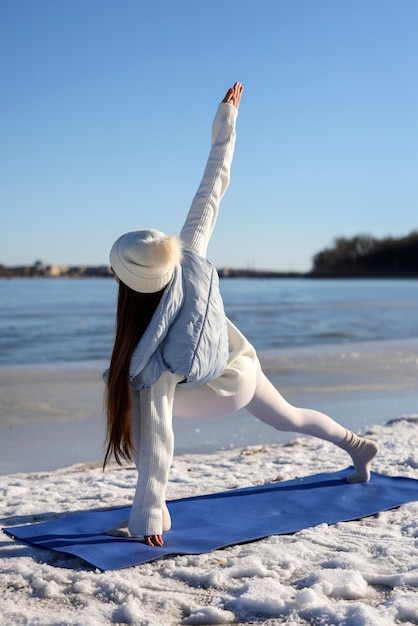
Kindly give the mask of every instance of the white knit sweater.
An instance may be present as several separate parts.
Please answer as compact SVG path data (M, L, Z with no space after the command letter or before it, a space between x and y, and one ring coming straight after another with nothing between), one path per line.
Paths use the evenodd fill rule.
M132 535L158 535L163 533L163 509L165 505L165 492L174 449L174 438L172 426L172 411L176 385L182 380L179 376L166 371L153 386L134 393L139 394L133 403L132 417L134 446L136 451L138 471L138 482L129 521L129 529ZM214 120L212 131L212 145L202 180L193 201L181 233L184 247L206 257L208 243L214 228L220 202L229 184L230 170L235 144L235 124L238 110L230 104L221 103ZM249 379L254 379L257 359L254 348L228 319L229 363L222 376L208 384L219 395L234 395L244 389Z

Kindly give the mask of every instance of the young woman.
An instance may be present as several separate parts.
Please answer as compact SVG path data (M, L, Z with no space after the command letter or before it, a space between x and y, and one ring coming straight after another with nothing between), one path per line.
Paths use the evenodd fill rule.
M350 482L369 481L371 461L378 452L377 443L356 436L322 413L290 405L263 374L254 348L224 314L216 270L206 258L207 247L215 224L219 205L228 185L235 140L235 124L243 89L237 82L228 92L219 106L212 128L212 145L204 174L179 238L150 229L130 232L121 236L112 247L110 254L111 267L119 286L115 342L109 369L105 375L107 386L107 449L105 463L113 453L118 462L133 460L138 470L138 480L130 518L106 532L114 535L143 536L149 546L163 546L163 532L169 530L171 522L164 498L174 447L172 416L197 417L222 415L244 407L257 418L279 430L308 434L331 442L350 453L355 469Z

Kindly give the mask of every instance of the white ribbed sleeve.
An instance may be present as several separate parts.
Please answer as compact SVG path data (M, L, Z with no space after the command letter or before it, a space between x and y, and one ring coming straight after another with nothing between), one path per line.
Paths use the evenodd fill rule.
M180 235L184 243L184 247L193 251L202 256L206 256L207 247L216 222L220 202L228 186L230 178L230 169L233 156L236 136L235 129L235 124L238 112L232 104L220 103L212 128L212 146L202 180L196 193Z
M168 479L169 470L172 462L174 445L174 438L172 426L172 411L175 388L181 377L166 371L151 388L142 389L139 393L139 414L133 414L132 419L140 419L139 428L132 429L135 437L134 443L138 456L138 480L129 521L129 530L132 535L162 535L162 509L165 504L165 491Z

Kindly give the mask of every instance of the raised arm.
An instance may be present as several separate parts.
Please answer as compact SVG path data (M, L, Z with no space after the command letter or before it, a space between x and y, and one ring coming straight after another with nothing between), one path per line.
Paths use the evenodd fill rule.
M219 107L213 123L212 132L212 146L201 183L194 198L181 233L181 237L185 247L201 255L206 256L207 247L216 222L220 202L228 186L230 177L230 170L235 144L235 125L237 114L241 99L243 88L239 82L229 89Z

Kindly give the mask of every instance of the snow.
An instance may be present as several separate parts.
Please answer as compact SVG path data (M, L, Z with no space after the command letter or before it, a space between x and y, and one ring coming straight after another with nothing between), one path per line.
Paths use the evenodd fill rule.
M169 557L124 570L102 573L74 557L25 545L2 534L0 545L0 625L5 626L102 626L106 624L127 624L141 626L192 624L284 624L291 626L314 624L357 626L387 626L397 624L418 624L418 501L357 521L308 528L293 535L277 536L200 555ZM167 495L171 499L280 480L289 480L299 476L340 469L348 465L348 458L339 448L312 438L297 437L287 444L258 445L218 452L175 456ZM0 476L1 526L10 526L50 519L68 512L131 504L137 475L132 468L113 465L103 474L99 463L91 462L50 471ZM418 478L418 414L369 428L368 436L380 442L381 451L372 468L382 473Z

